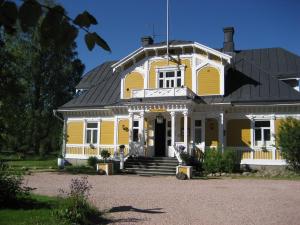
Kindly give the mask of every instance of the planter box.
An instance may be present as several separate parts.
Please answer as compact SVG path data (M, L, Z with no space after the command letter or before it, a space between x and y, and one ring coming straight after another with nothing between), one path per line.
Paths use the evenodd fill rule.
M179 165L181 166L177 166L176 169L176 174L180 173L181 172L187 175L188 179L191 179L192 177L192 166L185 166Z
M97 171L102 170L104 170L106 173L106 175L113 175L113 163L109 162L111 163L98 163L97 166Z

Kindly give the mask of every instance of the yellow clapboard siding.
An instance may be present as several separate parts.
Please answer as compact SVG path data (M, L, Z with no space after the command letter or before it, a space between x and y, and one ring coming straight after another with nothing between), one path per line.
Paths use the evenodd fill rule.
M134 89L144 89L144 81L143 77L140 73L136 72L132 72L127 75L125 79L124 90L124 98L130 98L131 96L131 91Z
M214 147L218 146L218 123L217 119L213 118L210 118L205 120L205 145L208 146L214 146Z
M251 121L247 119L232 119L227 122L227 146L236 147L247 147L251 146Z
M100 144L105 145L109 145L114 144L114 121L102 121L100 127L101 127L100 136Z
M197 93L199 95L213 95L220 94L220 75L219 71L215 68L211 67L206 67L201 69L200 69L197 74L197 84L198 88Z
M156 70L157 68L161 68L169 66L173 66L185 65L185 77L184 86L186 86L190 89L192 89L192 77L191 60L189 59L181 59L179 65L177 63L170 61L169 62L166 60L160 60L152 62L150 66L149 75L149 88L153 88L151 89L157 88L156 85Z
M129 142L129 123L128 119L123 119L125 120L121 120L119 121L118 130L118 144L120 145L122 144L127 145Z
M67 143L70 144L83 144L83 122L81 121L72 121L67 123Z

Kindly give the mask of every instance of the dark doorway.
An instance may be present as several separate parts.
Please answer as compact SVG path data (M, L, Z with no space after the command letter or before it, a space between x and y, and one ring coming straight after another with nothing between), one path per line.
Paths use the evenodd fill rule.
M157 120L155 120L155 156L165 156L166 140L166 121L164 118L163 123L157 123Z

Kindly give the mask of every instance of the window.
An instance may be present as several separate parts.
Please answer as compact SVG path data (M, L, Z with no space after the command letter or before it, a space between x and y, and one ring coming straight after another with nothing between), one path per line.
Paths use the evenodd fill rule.
M89 144L97 144L98 136L98 123L87 123L86 126L86 143Z
M139 140L139 136L138 138L139 134L138 136L139 132L139 121L133 121L133 142L138 142Z
M201 124L201 120L195 120L195 125L194 123L195 127L194 125L195 129L195 143L198 144L202 142L202 131Z
M254 137L255 143L254 141L255 146L269 146L271 143L271 136L270 121L255 121L254 130Z
M171 70L167 71L159 71L158 78L158 87L161 88L166 88L181 87L182 83L182 75L180 70Z

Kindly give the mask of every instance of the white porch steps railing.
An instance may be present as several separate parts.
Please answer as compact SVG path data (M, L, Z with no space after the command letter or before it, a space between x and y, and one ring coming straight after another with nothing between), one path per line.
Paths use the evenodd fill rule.
M148 89L140 89L132 90L131 97L134 98L139 98L158 97L169 97L182 96L186 96L192 98L196 95L188 88L186 87L175 87L173 88L166 88Z

